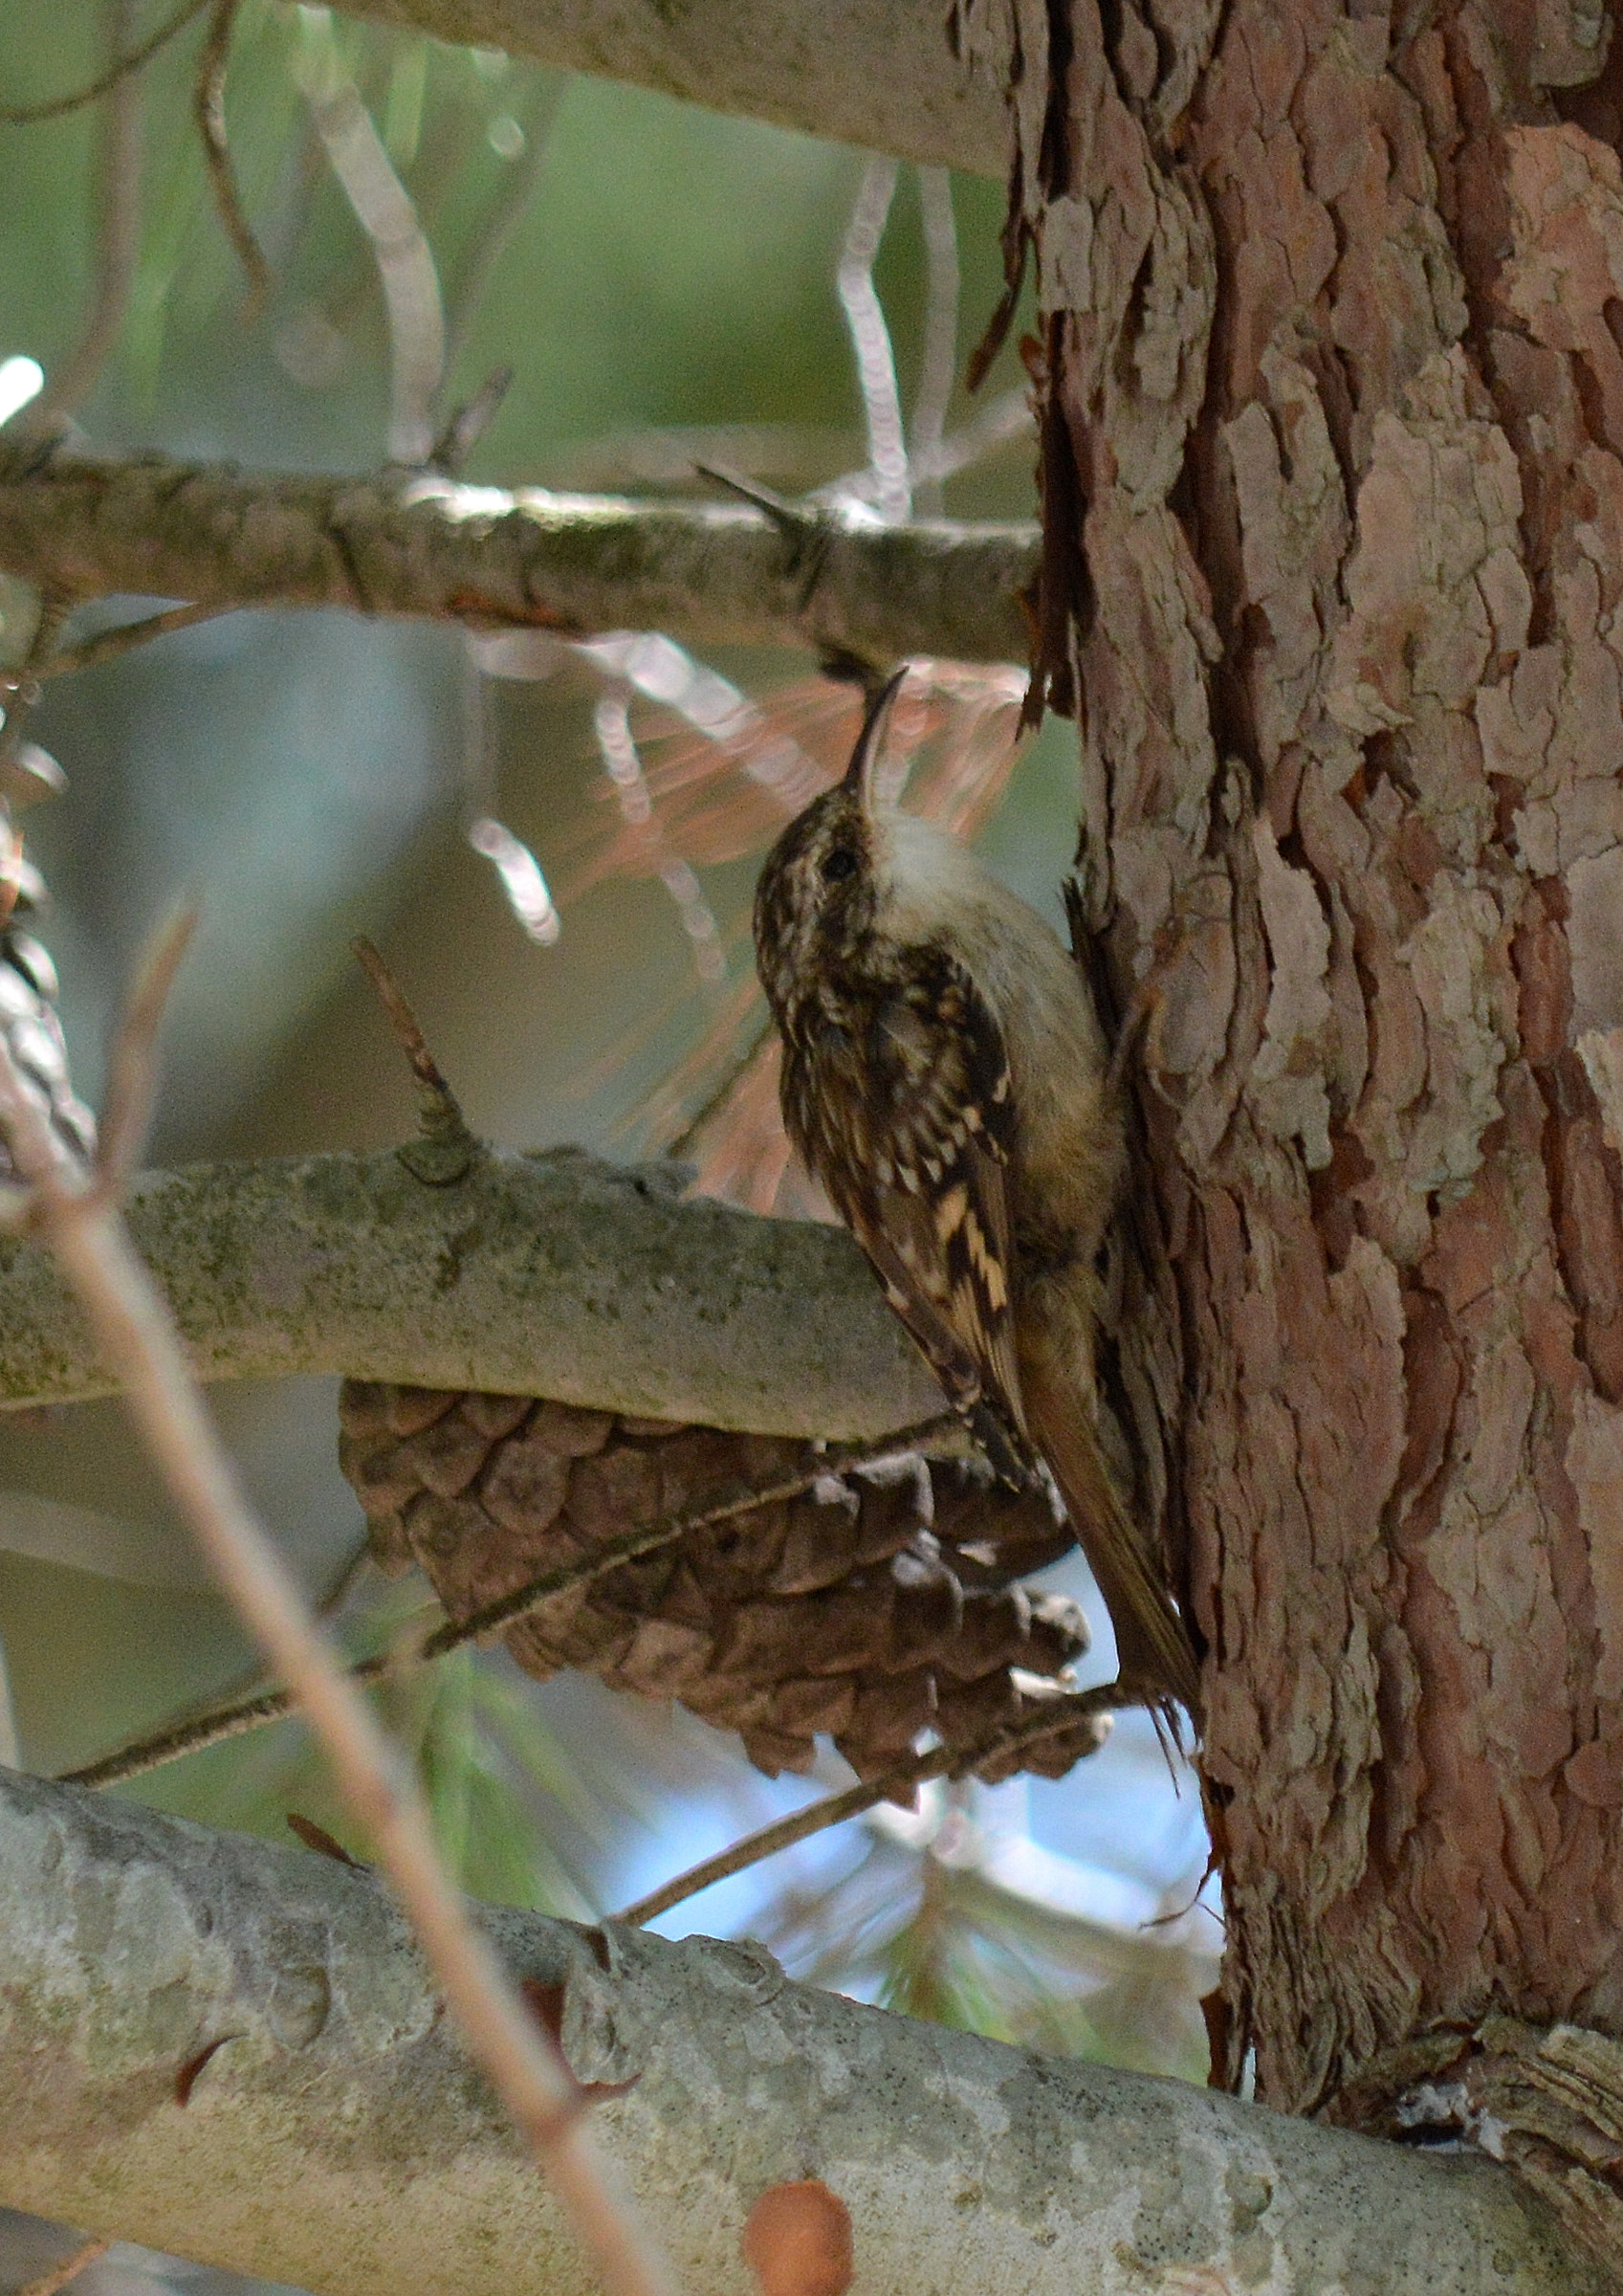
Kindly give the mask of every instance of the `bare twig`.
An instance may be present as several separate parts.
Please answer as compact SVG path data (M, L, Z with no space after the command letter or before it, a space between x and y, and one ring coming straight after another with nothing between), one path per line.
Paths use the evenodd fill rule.
M545 78L530 91L530 99L518 122L526 140L523 149L505 169L501 188L460 262L448 299L446 372L451 374L467 342L490 279L537 188L548 148L554 118L568 79L561 75Z
M286 1689L277 1688L182 1720L91 1763L58 1775L57 1782L94 1789L129 1782L187 1755L220 1745L288 1717L295 1711L293 1696ZM350 1667L350 1679L359 1685L379 1679L389 1669L389 1657L383 1653Z
M55 677L99 667L169 633L214 620L238 608L215 604L183 604L130 622L118 624L74 646L57 651L36 673L41 677Z
M16 2292L16 2296L55 2296L83 2271L108 2252L113 2242L106 2238L93 2237L82 2241L65 2256Z
M98 1168L104 1184L120 1195L134 1170L146 1137L154 1092L156 1040L174 980L196 928L199 914L194 906L182 906L167 918L142 957L113 1045L104 1105L99 1128Z
M669 2296L671 2276L637 2224L586 2123L574 2079L520 2000L497 1958L441 1868L419 1797L373 1715L310 1618L298 1591L247 1506L205 1410L164 1305L104 1189L86 1190L29 1096L4 1044L0 1042L0 1125L31 1194L30 1218L57 1252L164 1478L229 1595L273 1662L287 1675L301 1709L326 1747L345 1802L375 1845L468 2042L550 2178L609 2288L622 2296Z
M142 91L134 76L121 72L109 80L105 92L108 99L99 136L96 282L93 303L80 341L19 422L19 429L33 437L58 431L93 387L118 342L125 319L139 254L141 215ZM103 0L103 18L109 47L116 57L121 55L135 16L131 0Z
M465 1125L460 1106L434 1058L408 1001L375 945L365 936L356 936L349 944L375 989L411 1068L423 1095L423 1117L440 1127L448 1123Z
M428 458L431 467L455 477L493 419L512 386L515 371L509 365L497 365L471 399L454 409L435 441Z
M943 1415L887 1436L882 1443L816 1454L805 1468L705 1509L654 1520L602 1544L589 1554L538 1575L459 1620L448 1620L411 1645L375 1654L348 1669L352 1683L374 1682L413 1669L477 1640L516 1624L554 1598L695 1533L804 1495L828 1474L857 1470L957 1428L956 1415ZM294 1695L277 1688L182 1720L77 1770L62 1774L60 1781L92 1789L125 1782L171 1761L288 1717L295 1710Z
M888 1435L881 1443L816 1453L805 1467L701 1510L641 1526L601 1545L592 1554L538 1575L507 1596L496 1598L461 1621L449 1622L426 1637L417 1655L423 1660L434 1659L472 1640L515 1624L556 1595L692 1534L802 1496L831 1474L858 1471L962 1429L956 1413L943 1413Z
M315 1606L317 1617L329 1621L343 1609L371 1557L370 1538L363 1530L335 1572Z
M0 124L26 124L58 118L97 100L128 77L138 72L208 5L208 0L184 0L174 13L133 50L121 54L92 81L65 95L26 105L0 107Z
M194 88L193 108L218 217L243 270L248 286L243 314L246 320L256 317L264 304L272 282L269 267L241 204L228 139L225 107L225 90L232 31L242 0L214 0L208 32L200 55Z
M874 1777L819 1800L735 1842L728 1849L693 1866L623 1910L615 1919L639 1926L717 1883L873 1807L884 1799L950 1772L962 1774L1087 1720L1139 1701L1118 1683L1055 1699L1009 1729L990 1735L976 1748L940 1746L908 1757Z
M409 1170L428 1185L443 1186L464 1178L481 1152L479 1142L467 1125L461 1107L435 1061L408 1002L376 947L364 937L355 937L350 945L376 990L413 1071L419 1094L419 1138L398 1151Z
M797 502L747 475L713 462L699 460L693 467L698 475L710 478L729 492L764 512L783 533L799 540L815 531L821 514L818 504Z

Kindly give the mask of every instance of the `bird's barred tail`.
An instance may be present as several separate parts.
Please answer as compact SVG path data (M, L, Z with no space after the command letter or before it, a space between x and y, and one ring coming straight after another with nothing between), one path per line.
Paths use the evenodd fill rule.
M1021 1354L1022 1385L1032 1436L1055 1477L1074 1531L1087 1557L1115 1629L1121 1680L1130 1687L1143 1686L1146 1703L1159 1708L1169 1696L1186 1708L1197 1733L1201 1719L1199 1672L1185 1628L1114 1489L1093 1426L1073 1382L1054 1378L1045 1348Z

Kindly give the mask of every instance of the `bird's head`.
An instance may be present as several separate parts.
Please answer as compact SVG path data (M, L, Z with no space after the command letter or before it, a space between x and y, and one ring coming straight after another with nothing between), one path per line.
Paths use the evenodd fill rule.
M790 822L767 856L758 881L754 916L757 971L779 1025L787 1026L809 991L857 959L872 935L877 905L879 870L886 838L873 781L890 708L908 673L904 666L889 680L869 708L844 777Z

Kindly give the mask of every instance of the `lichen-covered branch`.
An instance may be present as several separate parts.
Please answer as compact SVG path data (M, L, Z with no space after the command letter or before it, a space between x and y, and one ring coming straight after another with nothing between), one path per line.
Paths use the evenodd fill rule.
M1594 2296L1597 2284L1560 2251L1537 2209L1493 2163L1435 2158L1283 2117L1190 2086L1017 2050L791 1984L759 1947L662 1939L611 1923L595 1932L520 1912L487 1910L489 1931L592 2094L598 2130L689 2288L746 2296L738 2236L749 2207L773 2182L820 2176L850 2209L864 2296L983 2285L1041 2296L1265 2285L1284 2296L1360 2285L1393 2296ZM0 2090L8 2099L0 2201L332 2296L466 2296L497 2285L516 2296L585 2296L592 2284L553 2197L455 2043L422 1962L382 1888L368 1872L0 1772Z
M1019 595L1036 563L1035 528L927 522L883 529L853 514L776 519L747 502L659 502L472 486L431 473L393 473L362 478L243 472L232 467L51 455L0 436L0 568L35 585L87 598L116 593L159 594L215 607L319 607L580 634L625 628L656 628L699 646L731 643L844 649L879 662L921 653L969 660L1024 660L1028 636Z
M617 1168L571 1151L534 1157L479 1156L459 1180L436 1186L414 1177L407 1152L200 1166L140 1181L128 1204L131 1232L166 1293L196 1369L204 1378L332 1372L421 1385L534 1395L631 1414L758 1432L860 1441L940 1410L941 1397L844 1232L678 1200L663 1167ZM44 1251L6 1238L0 1241L0 1400L12 1403L69 1400L110 1391L81 1314Z
M822 0L812 10L801 0L685 0L679 8L649 0L342 0L347 11L426 31L446 41L502 49L558 67L628 80L715 108L910 159L1001 178L1008 165L1009 134L1001 92L1009 76L1008 31L1000 10L979 9L967 0ZM977 38L984 55L967 53Z

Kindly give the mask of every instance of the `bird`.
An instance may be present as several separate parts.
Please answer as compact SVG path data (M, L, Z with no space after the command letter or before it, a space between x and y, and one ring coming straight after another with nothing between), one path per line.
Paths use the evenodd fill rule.
M1173 1700L1199 1725L1200 1674L1185 1625L1119 1496L1102 1449L1095 1409L1097 1254L1124 1179L1125 1133L1104 1032L1075 960L1043 919L948 832L885 799L875 783L890 710L909 672L904 664L869 705L846 773L785 827L760 870L753 916L757 972L781 1042L780 1096L787 1135L863 1249L894 1310L995 1461L1042 1458L1088 1560L1115 1629L1121 1687L1170 1719Z

